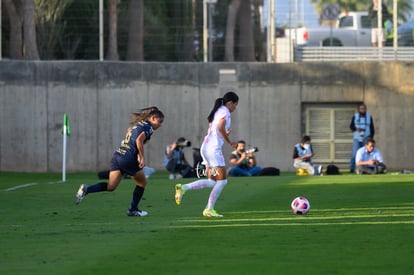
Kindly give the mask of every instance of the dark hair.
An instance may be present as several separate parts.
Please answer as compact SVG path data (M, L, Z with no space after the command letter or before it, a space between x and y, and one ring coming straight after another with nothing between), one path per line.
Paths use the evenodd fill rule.
M375 146L376 143L374 139L373 138L369 138L368 140L367 138L366 145L370 143L374 144Z
M150 117L155 116L160 118L164 118L164 115L157 107L153 106L151 107L144 108L136 112L132 113L131 116L131 124L136 124L137 122L145 120Z
M226 92L222 98L217 98L215 102L214 106L208 117L208 121L211 122L213 121L215 112L217 111L220 106L224 105L228 102L231 102L236 103L239 101L239 97L238 96L235 92L231 91Z
M303 144L306 142L311 141L311 137L307 135L306 135L302 137L301 142Z
M245 144L247 143L243 140L240 140L236 143L240 144L238 143Z
M187 140L183 137L179 137L181 138L178 138L176 142L179 143L184 142Z

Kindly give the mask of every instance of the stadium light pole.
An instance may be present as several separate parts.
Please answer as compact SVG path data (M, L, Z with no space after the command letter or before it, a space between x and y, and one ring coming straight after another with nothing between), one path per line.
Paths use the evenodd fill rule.
M213 7L212 5L217 3L217 0L203 0L203 61L205 62L212 61L212 27L213 29L212 20L212 15Z
M104 60L104 56L103 51L104 53L104 47L103 43L104 43L103 39L103 35L104 29L103 31L104 26L103 21L103 8L104 10L103 0L99 0L99 60L102 61Z
M394 52L396 52L398 49L398 34L397 23L398 17L397 19L398 13L398 7L397 0L394 0L393 3L393 39Z
M269 0L268 3L269 3L268 7L267 28L267 62L272 63L276 62L275 61L275 56L274 58L275 50L275 4L274 0Z
M205 0L203 2L203 61L206 62L208 61L208 55L207 34L207 1Z
M377 24L379 33L383 33L384 36L383 30L382 17L382 4L383 4L382 0L380 0L379 2L378 0L377 15ZM380 42L380 37L377 38L378 42L378 47L381 48L382 48L382 37Z
M0 0L0 62L2 59L2 0Z

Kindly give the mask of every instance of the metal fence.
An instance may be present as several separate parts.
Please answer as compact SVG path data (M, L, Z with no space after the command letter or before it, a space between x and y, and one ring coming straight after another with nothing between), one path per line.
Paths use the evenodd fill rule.
M414 47L403 47L396 49L389 47L380 48L376 47L295 47L294 56L294 61L299 62L328 61L414 61Z

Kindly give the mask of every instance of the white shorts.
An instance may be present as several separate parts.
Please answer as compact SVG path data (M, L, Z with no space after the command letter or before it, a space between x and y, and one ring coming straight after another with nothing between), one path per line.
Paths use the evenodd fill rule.
M225 167L225 161L221 148L214 147L202 144L200 151L204 164L209 167Z
M384 33L384 29L374 28L372 28L371 31L371 41L372 43L376 43L380 40L383 42L385 42L386 41ZM379 37L380 39L378 39Z

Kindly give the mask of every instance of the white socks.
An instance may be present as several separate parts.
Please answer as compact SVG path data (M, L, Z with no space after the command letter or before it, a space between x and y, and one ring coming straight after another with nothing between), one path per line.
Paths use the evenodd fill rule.
M216 181L209 179L201 179L196 181L183 185L183 187L185 191L189 190L200 189L208 187L211 188L215 186L216 182Z
M184 191L192 190L196 189L200 189L210 187L208 188L213 188L210 194L206 208L206 209L210 210L214 209L215 204L222 191L227 183L227 179L215 181L211 179L202 179L186 184L184 184L183 187Z
M215 204L223 189L227 183L227 179L223 179L225 180L218 180L214 186L213 189L210 194L206 208L206 209L210 210L214 209Z

